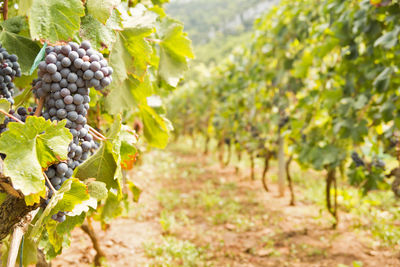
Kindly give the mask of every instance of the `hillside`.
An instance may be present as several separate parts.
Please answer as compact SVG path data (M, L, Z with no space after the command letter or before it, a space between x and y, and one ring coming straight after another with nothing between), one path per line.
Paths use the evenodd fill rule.
M236 44L243 43L239 41L249 36L249 32L252 28L255 18L266 11L270 6L279 1L275 0L229 0L176 0L167 5L166 9L169 14L183 22L188 33L193 42L198 61L209 63L212 59L217 60L228 53Z

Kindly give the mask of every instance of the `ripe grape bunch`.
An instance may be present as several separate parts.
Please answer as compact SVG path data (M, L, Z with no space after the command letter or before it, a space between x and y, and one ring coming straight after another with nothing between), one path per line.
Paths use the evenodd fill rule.
M354 162L356 167L363 166L365 166L365 163L364 162L360 157L358 153L354 151L353 153L352 151L351 157L353 161Z
M0 96L8 100L12 104L14 104L14 101L12 97L14 93L15 86L13 82L14 78L21 76L21 71L17 56L13 54L10 55L5 48L0 45Z
M65 181L71 177L75 168L88 158L92 150L97 147L89 130L86 117L89 108L90 96L89 98L90 87L93 87L97 90L102 90L111 83L112 79L111 75L113 71L104 58L102 54L92 49L90 42L84 40L80 46L74 41L62 46L47 47L44 61L40 62L38 66L38 74L39 78L34 82L34 89L37 98L44 99L44 108L43 117L52 121L57 121L66 120L66 126L70 131L73 136L73 140L70 144L68 150L68 161L52 165L45 172L53 187L58 190ZM64 212L60 212L52 217L53 219L63 223L66 217ZM49 199L53 194L51 190L49 190Z

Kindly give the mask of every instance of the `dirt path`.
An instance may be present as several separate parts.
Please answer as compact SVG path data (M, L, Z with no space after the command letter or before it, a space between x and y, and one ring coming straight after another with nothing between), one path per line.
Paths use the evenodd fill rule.
M330 229L329 215L313 204L299 201L295 207L289 206L288 192L284 198L278 198L275 185L271 185L272 192L265 194L259 181L250 181L247 175L236 174L233 167L220 168L211 157L205 157L194 151L185 151L173 148L166 152L153 151L147 157L143 165L131 177L144 191L139 203L128 217L114 220L109 230L103 232L96 226L108 259L106 266L305 266L363 266L400 266L399 255L392 251L377 247L368 233L362 231L354 232L345 222L352 219L347 214L341 214L343 222L337 231ZM53 262L54 266L89 266L95 253L88 238L79 228L73 232L72 246Z

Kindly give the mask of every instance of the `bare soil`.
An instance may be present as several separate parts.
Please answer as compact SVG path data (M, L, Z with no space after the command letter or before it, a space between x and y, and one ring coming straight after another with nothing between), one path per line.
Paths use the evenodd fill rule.
M160 171L150 165L144 164L131 174L131 179L144 190L139 202L129 216L115 220L107 231L101 231L99 224L94 224L97 233L107 257L106 266L163 266L147 254L143 244L150 242L159 242L163 236L170 235L181 240L187 240L202 249L203 259L189 266L282 266L315 267L348 265L352 267L354 262L361 262L363 267L390 266L400 266L400 254L393 248L381 247L367 231L355 231L348 226L352 219L350 215L340 212L341 221L337 230L332 229L329 214L314 204L305 202L297 202L295 206L289 206L289 191L282 197L277 197L277 188L275 184L270 185L271 193L264 192L260 180L250 181L248 169L235 174L235 167L230 166L223 168L209 156L205 156L199 153L173 150L165 154L172 162L177 162L176 169L169 171ZM89 238L78 228L72 232L71 246L52 262L53 266L91 266L95 253ZM160 226L160 214L165 208L160 198L160 192L178 192L179 202L167 211L178 219L177 225L167 232ZM237 209L233 209L226 215L229 209L214 203L210 210L202 201L202 193L208 191L224 200L235 201ZM185 214L189 222L180 222L180 214ZM177 260L172 266L186 266L181 261ZM226 219L213 220L221 216ZM152 155L158 158L160 154Z

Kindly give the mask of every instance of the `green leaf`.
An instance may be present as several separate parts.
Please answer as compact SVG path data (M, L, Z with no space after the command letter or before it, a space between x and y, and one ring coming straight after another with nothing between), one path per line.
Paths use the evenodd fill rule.
M27 27L26 18L22 16L14 16L16 17L12 17L0 23L3 30L13 33L17 34L21 32L23 29Z
M25 16L27 16L28 15L32 5L33 1L34 0L19 0L18 5L18 15Z
M123 210L120 200L117 195L110 191L108 194L108 197L101 211L101 219L106 223L108 223L113 219L121 215Z
M109 47L115 41L116 37L112 29L108 25L104 25L97 20L91 15L87 15L82 18L80 35L85 39L90 40L93 46L98 49L104 46Z
M45 56L45 51L47 46L47 42L46 44L45 42L43 46L37 55L34 61L30 70L29 75L33 75L32 74L36 69L41 61L43 61L43 60Z
M0 138L0 152L8 155L4 161L4 175L10 177L15 189L20 190L26 196L41 192L45 189L44 183L44 179L42 171L51 165L57 162L68 159L68 145L72 140L72 136L69 131L65 126L66 120L57 124L45 121L45 118L29 116L24 124L13 122L8 124L9 130L3 133Z
M143 81L147 70L147 66L151 63L151 59L153 52L153 50L149 43L145 38L149 36L153 32L153 28L126 28L122 33L123 42L127 52L129 53L133 60L132 72L128 72L131 74L137 79Z
M105 183L108 189L112 188L116 189L120 192L121 191L120 184L121 176L120 159L119 155L120 151L121 141L119 140L119 136L121 125L121 117L119 116L114 122L107 136L107 140L103 142L100 148L87 160L82 164L77 167L74 172L74 177L84 180L91 178L95 178L97 182L98 181Z
M87 3L87 7L89 14L102 23L105 24L106 22L109 18L113 9L120 4L120 0L88 0Z
M57 224L59 223L55 222L57 221L51 220L47 223L46 223L45 227L47 231L50 244L51 244L56 252L60 251L62 249L63 239L63 235L59 235L56 230Z
M390 49L394 47L397 44L398 40L398 36L400 32L400 27L398 26L396 26L394 30L391 31L384 34L375 41L374 46L381 46L386 49Z
M111 91L109 95L107 95L106 102L106 107L110 114L117 114L124 111L130 111L137 107L139 103L146 103L146 98L154 93L153 88L147 76L142 82L130 76L126 79L120 83L113 82L110 87Z
M32 92L31 88L26 88L16 96L14 97L15 105L14 103L14 108L16 109L25 103L27 103L27 100L32 96Z
M60 223L56 226L56 230L59 235L62 235L70 233L76 226L82 225L86 217L86 214L84 213L79 214L81 215L75 216L66 216L66 220L64 222Z
M105 183L97 181L94 181L88 184L89 195L94 198L98 200L102 200L107 198L107 195L108 191Z
M121 156L121 163L123 167L127 168L128 166L127 164L135 158L137 151L135 145L138 141L136 133L126 125L122 125L121 130L121 150L120 148Z
M146 105L140 105L140 112L144 126L144 135L151 146L159 148L165 148L168 142L169 135L169 131L165 120L159 115L150 107Z
M118 34L115 42L110 53L110 59L109 61L114 70L113 77L113 83L118 85L128 78L128 74L132 74L136 79L143 80L146 73L148 64L150 64L151 58L153 52L151 47L148 42L144 38L148 36L152 33L152 29L127 29Z
M38 244L31 239L29 238L24 238L23 249L23 266L27 266L38 263L37 262L37 252ZM19 258L18 256L17 263L18 265L19 263ZM20 255L21 251L20 249L18 255Z
M386 67L375 79L373 82L373 84L380 92L385 91L388 87L389 86L391 77L393 73L393 68L389 67Z
M80 27L80 17L85 15L83 4L81 0L48 0L44 1L40 0L33 0L29 18L30 31L32 39L41 40L47 40L52 43L69 39L77 33Z
M121 34L117 34L116 40L110 52L109 61L110 66L114 69L113 76L113 81L110 87L111 91L113 86L117 86L125 81L128 77L128 73L134 73L134 59L130 55L125 46Z
M0 99L0 110L1 110L7 113L9 112L10 108L11 105L9 101L3 98L4 99ZM0 123L3 123L6 116L2 113L0 113Z
M159 72L161 77L171 86L176 87L180 79L183 77L184 71L188 69L187 58L194 58L191 46L191 42L183 31L183 25L176 21L166 17L161 25L160 31L162 35L160 45L160 61Z
M139 198L142 192L143 191L132 182L130 181L128 181L128 186L133 195L133 200L134 202L138 202L139 200Z
M50 219L52 215L60 211L71 212L75 207L77 205L89 199L88 189L87 189L86 185L81 182L77 179L71 178L64 182L60 189L55 193L53 195L49 203L46 208L40 216L36 222L31 232L30 237L36 241L43 229L43 225L47 223Z
M30 69L35 59L35 57L40 50L40 48L38 44L30 39L24 36L4 30L0 34L0 44L7 49L8 53L12 54L16 54L18 57L18 61L20 65L22 73L25 74L29 74Z

